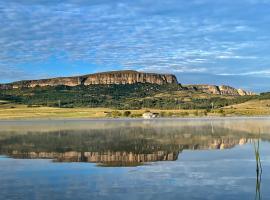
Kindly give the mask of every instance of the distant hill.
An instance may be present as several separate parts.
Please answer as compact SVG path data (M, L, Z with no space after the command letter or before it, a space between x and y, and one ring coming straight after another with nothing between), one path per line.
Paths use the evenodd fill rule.
M50 86L29 88L25 87L12 89L0 90L0 99L19 104L24 104L30 106L43 106L69 108L78 107L89 107L93 108L98 107L120 109L140 109L145 108L168 109L212 109L212 107L218 108L238 103L242 103L247 101L256 97L257 96L238 96L212 94L193 89L189 89L178 84L169 84L163 85L144 83L137 83L135 84L124 84L118 85L114 84L108 85L68 86Z
M39 87L50 86L57 86L61 85L70 86L74 86L85 85L83 86L92 85L98 85L121 84L127 84L144 83L148 83L161 85L168 84L178 84L177 79L174 75L170 74L166 74L146 73L129 70L123 71L116 71L99 73L79 76L69 77L61 77L48 79L20 81L2 85L2 88L6 88L10 89L11 88L32 87L41 86Z
M254 93L245 91L241 89L236 89L232 87L228 86L202 85L187 85L184 89L178 81L175 75L171 74L163 74L151 73L139 72L131 70L126 70L124 71L116 71L99 73L79 76L69 77L62 77L46 79L36 80L29 80L21 81L5 84L0 85L0 89L9 89L26 88L45 87L50 86L54 87L63 85L64 86L72 86L70 87L78 86L101 85L126 85L142 83L143 84L154 84L161 85L172 84L176 84L183 89L194 90L212 94L222 95L239 96L254 95Z
M28 105L29 107L36 106L43 106L69 108L78 107L88 107L92 108L97 107L121 109L140 109L145 108L168 109L206 109L219 108L234 104L241 103L258 98L253 93L227 86L203 85L183 85L179 83L175 75L169 74L146 73L134 71L115 71L72 77L55 78L49 79L20 81L12 83L0 85L0 100L20 104Z

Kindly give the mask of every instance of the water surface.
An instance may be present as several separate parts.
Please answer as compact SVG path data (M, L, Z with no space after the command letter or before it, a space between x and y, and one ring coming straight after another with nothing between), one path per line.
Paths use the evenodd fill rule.
M69 120L39 121L0 121L0 199L122 199L261 199L270 199L270 193L268 189L270 181L270 158L269 154L270 128L270 118L231 118L227 119L170 119L144 120ZM261 179L257 179L254 145L257 141L261 142L259 150L263 169Z

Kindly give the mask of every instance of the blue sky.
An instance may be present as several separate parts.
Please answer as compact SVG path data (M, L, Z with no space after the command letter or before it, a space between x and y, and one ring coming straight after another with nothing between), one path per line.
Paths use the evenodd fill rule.
M126 0L15 0L0 0L0 82L7 82L24 79L32 79L83 74L111 70L131 69L144 71L176 74L180 83L195 83L224 84L255 91L270 91L270 0Z

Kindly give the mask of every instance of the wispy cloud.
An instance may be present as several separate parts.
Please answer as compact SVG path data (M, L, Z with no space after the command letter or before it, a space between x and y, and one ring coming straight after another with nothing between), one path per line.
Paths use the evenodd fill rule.
M267 53L270 48L270 42L268 25L270 20L268 7L263 5L270 3L266 0L248 0L230 1L194 0L186 1L170 0L166 1L158 0L139 0L135 1L115 0L69 0L65 1L35 0L22 1L18 0L0 0L0 48L0 71L7 71L10 65L15 70L26 73L22 66L30 64L42 63L51 58L71 62L82 61L101 68L93 71L101 71L109 66L118 66L122 68L130 68L150 71L206 73L225 74L228 70L232 73L238 73L237 68L249 68L249 71L255 71L257 66L262 66L263 71L270 65L270 59ZM31 71L36 71L34 67Z
M257 71L250 71L246 72L232 73L222 73L218 75L225 76L257 76L270 77L270 70L259 70Z
M206 72L207 70L207 68L201 67L185 67L177 66L163 67L152 65L150 67L146 67L140 68L137 70L144 71L154 72L158 71L163 72L165 73L169 71L169 72L176 73L197 73Z
M65 3L54 3L50 2L50 6L44 1L38 4L31 1L33 3L21 3L21 1L10 0L10 1L1 1L1 21L0 40L2 51L0 56L1 61L9 64L43 60L51 56L60 55L58 52L67 52L68 58L77 60L81 59L96 63L104 64L113 63L125 66L130 64L135 65L148 66L150 61L155 62L155 66L162 62L165 65L175 64L182 65L180 60L193 63L197 61L204 62L211 60L213 55L222 57L223 52L231 53L236 59L238 57L236 50L231 48L238 46L241 51L241 44L250 41L231 41L215 38L213 34L221 33L231 35L233 34L229 32L242 31L248 31L252 28L247 25L243 21L235 20L229 21L211 18L202 20L198 19L199 16L194 16L190 19L187 11L180 15L171 14L165 9L172 9L178 11L172 5L177 5L177 1L171 1L162 7L162 3L158 0L156 4L151 4L151 8L143 8L148 4L141 1L137 3L128 3L124 1L105 1L90 3L86 1L68 1ZM189 7L191 3L183 3L182 6L175 6L179 9ZM149 13L151 9L155 14ZM207 40L202 36L207 35ZM195 5L199 1L194 1Z
M9 67L1 66L0 64L0 80L6 80L4 81L10 80L8 81L17 80L18 76L19 77L22 79L29 79L34 76L33 75L33 74L25 72L26 71L20 70L16 67Z

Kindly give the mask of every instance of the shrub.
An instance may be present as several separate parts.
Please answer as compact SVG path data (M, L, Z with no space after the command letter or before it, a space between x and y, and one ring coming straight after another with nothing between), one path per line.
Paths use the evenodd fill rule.
M162 111L162 113L161 111L159 115L161 116L159 117L165 117L166 115L166 113Z
M124 111L123 114L124 117L129 117L131 114L131 112L129 111Z
M178 115L182 117L189 116L189 113L187 112L182 112L178 114Z
M135 118L143 117L142 116L142 114L136 113L137 114L134 113L130 115L130 117Z
M113 112L108 112L106 115L107 117L111 117L116 118L121 116L122 115L121 112L117 111L111 111Z
M199 116L199 111L197 110L193 113L194 115L195 116Z

